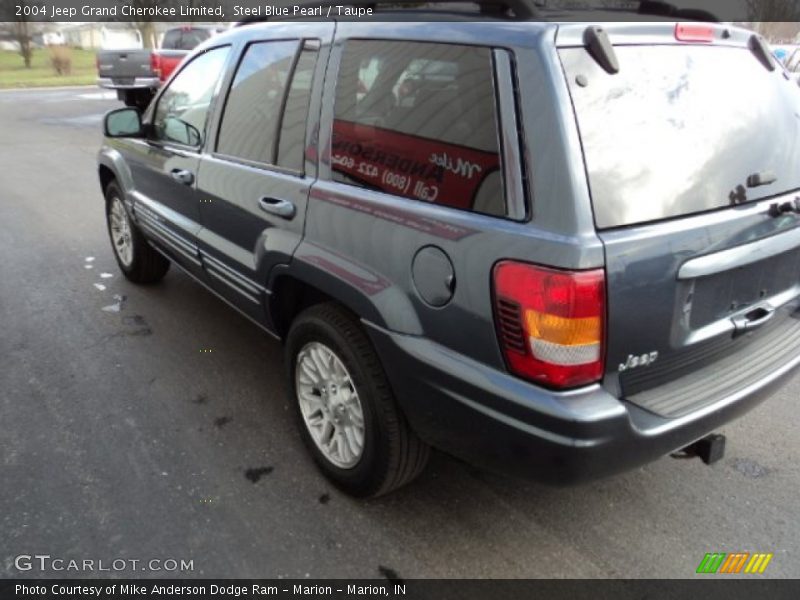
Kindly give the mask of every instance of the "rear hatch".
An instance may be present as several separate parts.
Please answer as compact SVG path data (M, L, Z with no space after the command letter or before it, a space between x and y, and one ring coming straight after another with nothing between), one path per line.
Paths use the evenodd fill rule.
M153 77L150 61L151 50L133 49L131 50L108 50L97 52L98 76L102 78L111 78L116 85L133 85L135 78L142 78Z
M620 70L614 73L598 44L594 57L575 34L573 25L560 39L559 53L571 93L585 158L596 227L606 251L608 316L605 385L616 394L661 416L678 417L745 390L800 355L800 324L796 312L800 290L800 161L800 89L772 63L748 32L718 26L698 25L694 36L709 40L683 43L675 24L636 26L606 26Z

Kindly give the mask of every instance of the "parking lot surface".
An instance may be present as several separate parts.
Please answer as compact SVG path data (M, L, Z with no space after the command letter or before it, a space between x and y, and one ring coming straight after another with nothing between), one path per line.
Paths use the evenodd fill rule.
M455 577L692 577L706 552L774 552L765 577L800 577L798 498L800 487L800 380L796 379L754 412L723 429L729 441L725 458L711 468L696 460L665 459L624 475L576 488L552 488L487 473L437 453L420 480L390 496L366 502L353 500L333 490L315 469L302 446L286 398L281 346L175 268L157 287L135 287L120 277L107 236L95 161L103 112L120 105L113 95L91 87L69 90L1 92L0 97L0 516L0 572L4 576L91 576L93 572L18 571L14 558L19 555L46 554L68 560L167 559L194 561L188 572L122 571L122 575L208 577Z

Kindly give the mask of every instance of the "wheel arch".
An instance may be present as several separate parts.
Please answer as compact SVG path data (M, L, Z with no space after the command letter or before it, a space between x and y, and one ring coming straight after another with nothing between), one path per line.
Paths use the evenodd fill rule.
M131 172L122 155L119 151L113 148L105 147L100 150L98 157L98 176L102 191L104 192L109 183L113 181L117 182L126 198L133 187L133 182Z
M102 190L104 193L108 186L111 182L116 181L116 176L110 168L105 165L101 164L98 168L98 173Z
M295 317L307 308L316 304L333 301L339 304L363 321L394 331L418 335L422 333L422 327L409 299L397 286L389 285L384 288L365 289L361 286L353 284L341 270L320 267L328 262L317 260L310 260L301 255L294 258L290 264L273 267L267 288L270 292L267 303L268 319L275 332L284 340ZM318 254L320 249L315 247Z

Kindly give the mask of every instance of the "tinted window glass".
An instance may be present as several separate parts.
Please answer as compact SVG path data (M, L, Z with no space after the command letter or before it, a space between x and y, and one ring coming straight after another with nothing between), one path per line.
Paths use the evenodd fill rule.
M304 50L299 57L290 86L281 125L277 164L284 167L298 171L303 170L306 129L313 76L316 60L316 51Z
M204 41L211 37L212 32L210 30L201 28L182 28L169 30L165 33L161 47L164 49L170 49L191 50Z
M615 48L622 69L613 76L602 70L583 48L567 49L560 51L578 116L597 227L606 228L679 216L761 199L800 187L800 118L800 96L796 84L785 80L780 70L768 71L747 48L668 45L647 47L635 46ZM778 177L774 184L748 188L748 175L770 171ZM589 83L584 88L575 83L577 75L585 76Z
M197 57L179 73L160 97L154 116L154 137L159 140L193 146L202 146L208 113L215 88L223 70L228 51L227 46L211 50Z
M239 66L228 96L222 121L217 148L219 153L256 162L273 164L277 144L277 130L288 79L298 47L298 41L254 43L249 46Z
M172 29L167 31L164 35L162 42L161 47L165 49L173 49L177 48L180 42L181 35L181 31L178 29Z
M503 191L491 53L487 48L428 43L356 41L347 44L342 59L336 97L332 158L335 179L401 196L488 214L506 215Z
M211 32L209 30L201 29L191 29L183 31L178 48L185 50L192 50L201 43L207 40L211 36Z

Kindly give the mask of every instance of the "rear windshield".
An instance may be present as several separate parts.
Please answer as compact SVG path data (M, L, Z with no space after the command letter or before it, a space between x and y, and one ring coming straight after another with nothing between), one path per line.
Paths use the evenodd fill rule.
M168 30L165 34L162 43L162 49L191 50L211 36L211 32L209 30L197 28L186 28L182 29L176 29Z
M604 71L583 48L562 49L560 54L571 90L584 150L597 228L602 229L681 216L757 200L800 188L800 87L785 79L779 68L770 73L747 48L703 46L616 46L621 71L613 76ZM770 172L778 178L772 184L748 187L748 176Z

